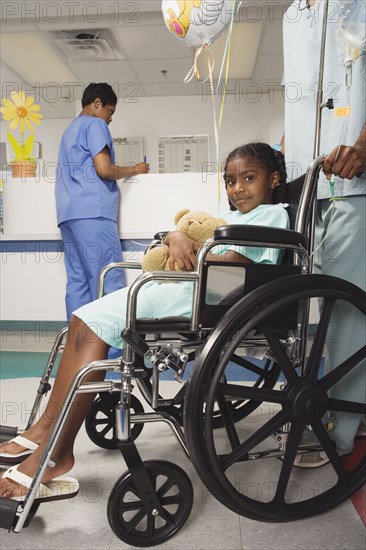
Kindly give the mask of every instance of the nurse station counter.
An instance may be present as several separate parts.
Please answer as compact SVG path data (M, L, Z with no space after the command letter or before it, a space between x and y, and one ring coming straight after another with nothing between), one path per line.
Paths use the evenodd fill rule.
M1 237L1 318L3 323L7 321L66 321L64 300L66 283L66 276L63 257L64 247L57 225L54 192L54 180L41 178L13 179L9 175L3 181L3 233ZM219 189L217 173L187 173L183 174L156 174L142 175L119 182L121 193L119 228L124 260L134 262L140 260L146 246L157 231L173 230L175 213L184 208L206 211L214 215L218 214L220 204L223 211L229 209L223 184ZM140 270L130 270L126 272L129 285L140 272ZM95 246L84 252L92 259L96 253Z

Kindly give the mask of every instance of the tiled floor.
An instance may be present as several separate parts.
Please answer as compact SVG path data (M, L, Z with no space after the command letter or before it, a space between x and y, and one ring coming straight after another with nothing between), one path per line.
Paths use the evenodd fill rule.
M174 550L220 550L224 549L273 550L288 549L365 550L365 527L352 502L348 501L329 512L310 519L280 524L259 522L237 515L215 500L203 485L193 467L166 424L154 423L145 425L137 441L137 447L144 460L151 459L169 460L181 466L188 473L194 488L194 505L188 520L182 529L167 542L153 547ZM4 530L0 531L2 550L70 549L77 550L82 549L111 550L131 548L114 535L109 525L106 512L109 495L116 481L127 468L118 451L107 451L95 446L82 428L77 440L76 451L76 464L71 474L80 481L80 492L73 501L64 501L42 504L30 525L19 533L8 533ZM2 424L24 426L34 395L38 380L33 378L1 380ZM268 474L273 460L262 460L263 480ZM329 472L328 466L323 466L321 475L325 481ZM167 386L173 382L164 382Z

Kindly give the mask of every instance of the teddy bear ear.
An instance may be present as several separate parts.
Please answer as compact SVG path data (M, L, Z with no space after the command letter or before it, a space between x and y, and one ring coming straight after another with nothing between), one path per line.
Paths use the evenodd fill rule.
M189 210L191 209L183 209L179 211L178 211L175 216L174 221L175 225L177 225L178 221L186 214L191 211Z

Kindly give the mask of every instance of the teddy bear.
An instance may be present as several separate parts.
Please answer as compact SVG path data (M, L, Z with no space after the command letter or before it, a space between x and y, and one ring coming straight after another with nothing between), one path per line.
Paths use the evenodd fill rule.
M183 231L186 235L199 244L201 244L213 236L215 229L228 223L222 218L216 218L205 212L201 211L194 211L187 209L181 209L175 216L174 221L177 230ZM142 262L142 269L145 271L170 271L168 253L169 255L168 247L164 246L155 246L147 251L143 257ZM176 264L176 271L179 271L179 267Z

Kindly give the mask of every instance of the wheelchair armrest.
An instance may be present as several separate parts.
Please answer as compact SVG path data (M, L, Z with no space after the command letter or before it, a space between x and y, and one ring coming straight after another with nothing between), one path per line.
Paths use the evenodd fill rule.
M161 241L169 232L170 231L162 231L157 233L156 233L153 238L155 240Z
M271 227L266 226L242 225L228 225L226 226L222 226L215 230L214 235L214 240L240 240L248 242L269 242L274 244L305 245L306 241L305 237L300 233L293 230Z
M122 261L120 262L116 262L108 264L100 271L98 282L98 298L104 297L104 285L105 279L110 270L117 269L135 269L142 270L141 262L130 262Z

